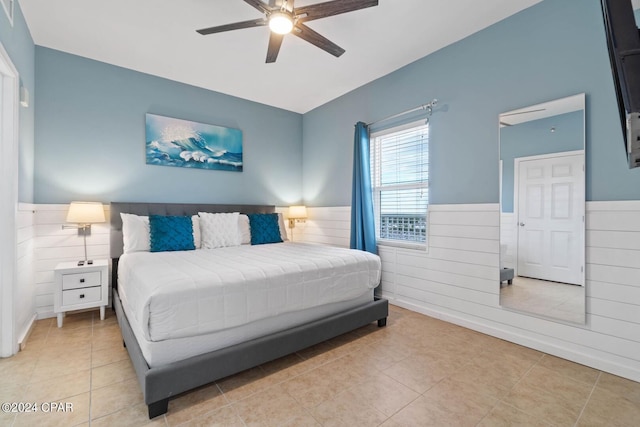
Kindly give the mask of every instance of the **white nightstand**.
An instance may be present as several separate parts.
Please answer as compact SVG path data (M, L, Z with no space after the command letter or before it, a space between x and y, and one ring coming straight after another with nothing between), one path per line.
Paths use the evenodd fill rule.
M92 265L77 266L77 262L65 262L58 264L54 271L55 275L54 310L57 315L57 326L62 328L64 312L95 307L100 307L100 318L104 321L105 313L105 308L108 303L108 260L103 259L94 261Z

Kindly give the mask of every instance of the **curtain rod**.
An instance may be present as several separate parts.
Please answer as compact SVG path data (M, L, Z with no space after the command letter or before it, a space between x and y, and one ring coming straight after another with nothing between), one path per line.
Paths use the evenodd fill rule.
M367 124L367 126L371 126L371 125L395 118L409 113L414 111L421 110L421 109L427 111L428 115L430 116L432 112L433 107L437 105L438 100L434 98L431 102L417 106L413 108L407 110L375 121Z

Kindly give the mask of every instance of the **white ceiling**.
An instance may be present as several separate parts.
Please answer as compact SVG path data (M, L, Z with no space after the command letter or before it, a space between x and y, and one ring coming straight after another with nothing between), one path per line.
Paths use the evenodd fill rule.
M585 98L585 93L554 100L539 104L525 107L500 114L500 127L513 125L555 116L581 110L584 110Z
M542 0L380 0L379 6L309 22L309 26L345 49L346 53L338 59L294 36L286 36L276 63L265 64L269 27L259 27L203 36L196 33L196 29L259 18L263 15L243 0L108 0L19 0L35 44L231 95L300 113L308 111L465 37ZM323 2L323 0L296 0L295 7Z

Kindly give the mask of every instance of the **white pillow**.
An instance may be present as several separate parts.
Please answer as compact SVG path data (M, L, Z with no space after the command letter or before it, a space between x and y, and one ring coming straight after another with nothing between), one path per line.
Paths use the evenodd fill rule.
M201 247L201 238L200 217L197 215L193 215L192 218L192 224L193 232L194 244L196 249L200 249Z
M127 253L143 251L150 251L150 229L148 216L140 216L132 214L121 213L123 237L123 252Z
M244 245L251 243L251 237L249 217L241 213L238 218L238 229L240 236L240 244Z
M282 213L278 213L279 227L280 231L280 235L283 242L288 240L287 232L285 226L284 218Z
M213 213L199 212L201 232L201 247L204 249L211 249L221 247L240 246L240 234L238 230L239 212L229 213Z

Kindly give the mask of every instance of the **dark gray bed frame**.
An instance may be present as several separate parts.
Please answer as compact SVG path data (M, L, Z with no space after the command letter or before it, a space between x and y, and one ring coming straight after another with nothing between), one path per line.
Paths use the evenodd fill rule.
M148 406L149 419L167 413L169 400L179 394L242 371L279 358L377 321L379 327L385 326L388 313L388 300L377 298L361 306L321 319L225 348L161 366L151 368L147 365L121 304L117 289L117 272L118 260L123 251L122 224L120 213L130 213L140 215L193 215L199 212L213 212L271 213L275 211L274 206L249 205L130 203L113 202L110 207L111 213L110 253L112 260L112 272L113 304L122 333L124 344L128 351L143 393L145 402Z

